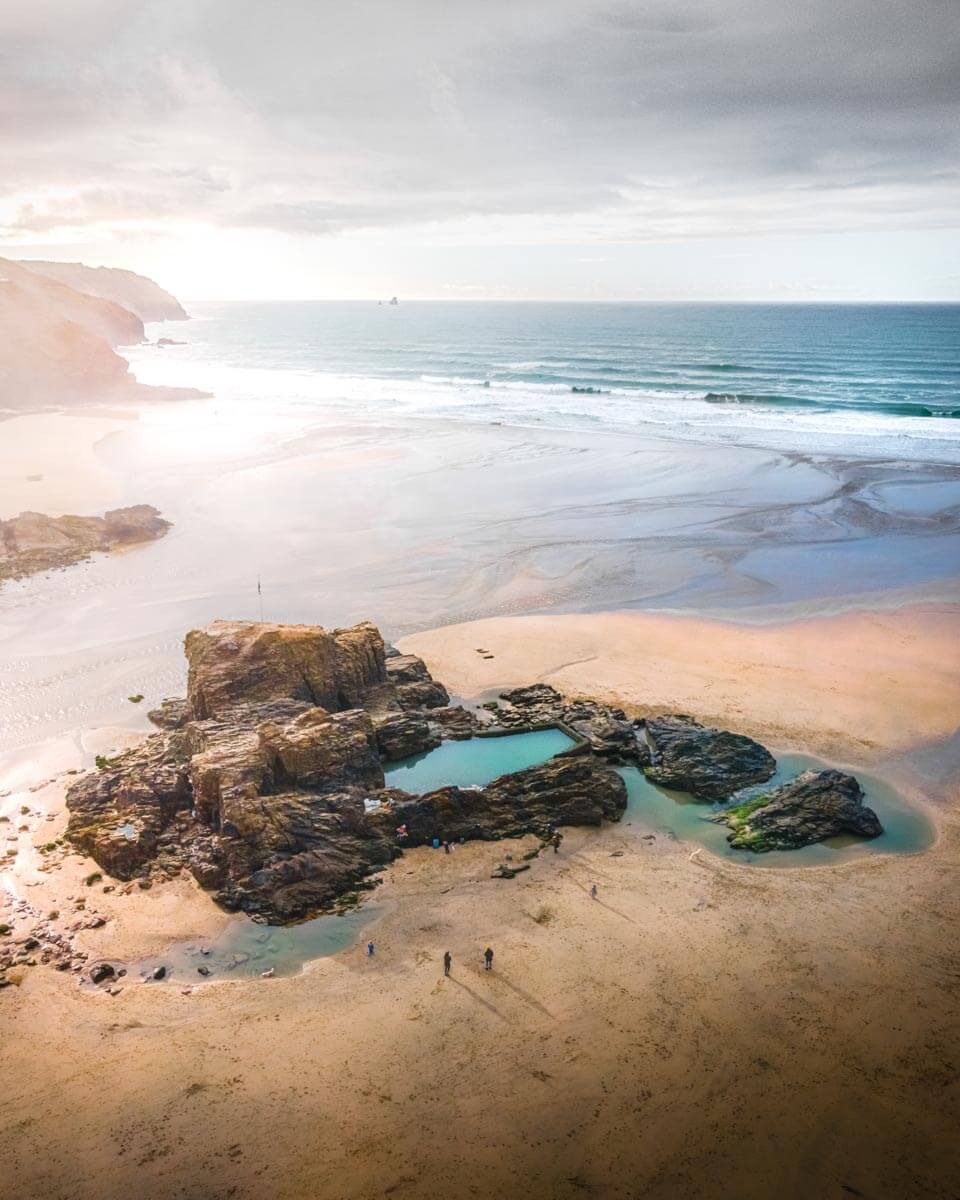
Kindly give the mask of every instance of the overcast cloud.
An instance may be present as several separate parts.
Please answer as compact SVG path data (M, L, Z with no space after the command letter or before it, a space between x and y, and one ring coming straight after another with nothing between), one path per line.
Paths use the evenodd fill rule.
M945 229L960 224L960 4L955 0L492 0L482 4L452 0L165 0L36 0L0 9L0 237L29 244L167 229L177 221L306 235L403 232L403 237L481 243L642 242L738 235Z

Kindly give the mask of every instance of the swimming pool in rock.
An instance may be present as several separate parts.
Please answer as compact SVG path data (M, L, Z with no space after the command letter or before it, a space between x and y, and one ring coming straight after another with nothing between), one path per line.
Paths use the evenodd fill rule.
M496 778L540 764L575 745L574 740L557 727L526 732L445 742L439 748L393 763L385 768L386 785L415 794L422 794L446 786L484 786Z

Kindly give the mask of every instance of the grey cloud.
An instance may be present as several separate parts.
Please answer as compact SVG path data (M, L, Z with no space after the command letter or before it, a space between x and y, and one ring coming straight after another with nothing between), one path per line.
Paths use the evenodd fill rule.
M0 197L47 186L80 189L81 201L23 215L23 229L109 219L106 178L122 210L146 221L176 216L313 233L479 217L553 216L593 236L632 238L672 234L687 220L691 234L757 229L757 199L765 197L767 222L779 229L846 228L857 215L898 228L955 223L960 117L960 4L945 0L675 0L671 3L605 0L495 0L482 6L460 0L330 0L263 5L259 0L170 0L161 8L136 0L39 0L25 13L0 13Z

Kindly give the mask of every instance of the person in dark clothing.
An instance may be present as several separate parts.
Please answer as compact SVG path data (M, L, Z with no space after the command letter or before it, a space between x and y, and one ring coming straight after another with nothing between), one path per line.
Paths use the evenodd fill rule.
M557 854L559 850L562 840L562 834L558 831L553 834L552 842L554 853Z
M447 855L451 853L451 846L449 840L444 840L443 845L444 851Z
M485 969L491 971L494 954L493 950L488 947L484 953Z
M451 971L452 957L450 951L445 951L443 958L444 976L449 976Z

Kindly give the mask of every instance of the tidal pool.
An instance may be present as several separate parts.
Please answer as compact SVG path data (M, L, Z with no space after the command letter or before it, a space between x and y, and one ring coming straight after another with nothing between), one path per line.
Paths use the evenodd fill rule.
M484 786L494 779L541 763L574 745L575 741L556 727L524 733L471 738L467 740L445 742L439 748L402 760L387 767L385 773L387 786L399 788L414 794L422 794L443 786Z
M875 840L844 836L796 850L757 853L731 848L726 839L729 827L712 822L709 817L732 805L771 790L808 769L824 770L831 765L813 757L799 754L779 754L777 758L777 773L768 783L742 790L734 800L723 803L699 803L687 794L656 787L637 768L627 767L619 769L628 789L628 805L623 821L653 833L664 834L704 848L719 856L761 867L802 867L833 864L874 854L911 853L927 849L935 840L935 829L927 815L885 782L859 770L853 771L865 794L864 803L876 812L885 832Z

